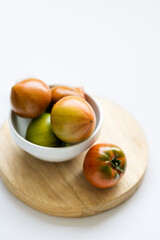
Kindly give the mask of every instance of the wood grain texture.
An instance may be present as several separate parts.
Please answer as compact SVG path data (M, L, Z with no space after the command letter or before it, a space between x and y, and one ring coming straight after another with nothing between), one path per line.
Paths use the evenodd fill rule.
M103 110L104 116L102 131L97 143L104 142L112 143L121 147L127 156L128 164L125 175L119 183L113 187L108 189L99 189L94 187L87 182L83 174L82 169L83 162L86 152L83 153L76 158L66 162L60 163L50 163L39 160L29 155L18 147L11 138L7 121L5 122L0 131L0 173L3 180L9 190L18 198L30 206L42 212L52 215L66 217L83 217L96 214L117 206L129 198L136 190L140 184L146 169L148 157L148 148L144 134L142 130L132 116L119 106L103 98L98 98Z

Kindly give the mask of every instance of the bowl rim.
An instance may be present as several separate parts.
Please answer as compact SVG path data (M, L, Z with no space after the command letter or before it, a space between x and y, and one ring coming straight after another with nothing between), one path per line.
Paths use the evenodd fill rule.
M83 141L70 146L58 147L47 147L38 145L30 142L21 136L17 131L13 125L12 120L12 114L15 114L17 116L12 109L10 109L9 114L9 123L10 127L16 136L24 143L36 148L37 149L41 149L49 151L59 151L63 149L64 150L74 149L76 147L82 146L89 141L98 133L101 128L103 120L103 112L101 107L97 99L91 94L89 94L85 92L85 96L86 95L92 99L95 103L99 112L99 121L95 129L91 135L90 137ZM89 104L91 105L90 102Z

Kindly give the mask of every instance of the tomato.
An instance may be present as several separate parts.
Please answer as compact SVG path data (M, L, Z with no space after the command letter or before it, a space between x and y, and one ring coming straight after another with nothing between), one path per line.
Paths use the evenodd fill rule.
M124 174L126 169L127 161L124 153L118 146L111 144L104 143L100 143L95 145L90 148L85 157L83 167L84 174L86 178L92 185L97 187L100 188L107 188L115 185L121 179Z
M49 87L42 81L38 79L28 79L20 82L14 85L11 90L11 96L10 96L12 108L14 112L18 115L22 117L30 118L34 118L38 116L43 113L49 104L51 100L51 91Z
M89 103L85 100L79 97L73 96L68 96L59 100L53 107L51 113L51 123L52 129L56 136L63 141L69 143L74 143L82 141L88 138L93 132L95 128L96 122L96 117L93 109Z
M74 88L75 87L60 86L56 86L51 88L52 99L54 103L61 99L62 98L68 96L77 96L81 97L85 99L84 92L82 87Z
M52 130L50 122L50 113L43 113L43 114L36 118L31 121L27 129L26 134L26 140L38 145L48 147L59 147L64 146L64 143L56 137Z
M79 94L79 96L83 98L84 99L85 99L85 95L83 87L75 87L75 88Z

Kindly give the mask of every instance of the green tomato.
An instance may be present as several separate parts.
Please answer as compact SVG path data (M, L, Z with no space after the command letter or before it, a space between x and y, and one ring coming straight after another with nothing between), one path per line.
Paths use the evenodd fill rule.
M41 146L50 147L63 147L67 144L58 139L54 133L53 133L50 122L50 113L43 113L43 114L36 118L32 120L28 127L26 134L26 140L30 141L30 142Z

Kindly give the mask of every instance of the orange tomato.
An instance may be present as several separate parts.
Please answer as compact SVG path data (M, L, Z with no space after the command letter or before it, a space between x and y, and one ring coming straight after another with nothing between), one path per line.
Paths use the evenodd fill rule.
M63 86L56 86L51 88L52 99L54 103L58 101L62 98L68 96L78 96L84 99L85 99L85 97L83 87L76 87L78 88Z
M13 111L18 115L22 117L29 118L34 118L38 116L43 113L49 104L51 100L51 91L49 87L42 81L38 79L26 79L14 85L11 90L11 94L10 98Z

